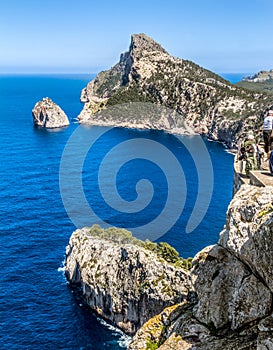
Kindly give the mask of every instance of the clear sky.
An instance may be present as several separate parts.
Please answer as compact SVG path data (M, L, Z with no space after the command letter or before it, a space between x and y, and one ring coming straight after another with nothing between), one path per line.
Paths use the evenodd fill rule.
M118 61L120 53L128 49L131 34L143 32L152 37L173 55L182 58L191 60L200 65L217 73L232 72L253 73L263 69L268 70L273 68L273 0L143 0L133 1L115 0L111 1L101 0L0 0L0 73L39 72L78 72L95 73L103 69L107 69Z

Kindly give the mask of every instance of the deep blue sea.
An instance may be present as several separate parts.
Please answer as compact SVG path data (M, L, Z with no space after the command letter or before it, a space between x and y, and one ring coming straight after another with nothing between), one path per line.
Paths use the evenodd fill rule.
M1 198L0 202L1 244L0 267L1 271L0 286L0 349L123 349L126 337L119 331L101 321L80 303L68 287L61 269L64 258L65 248L75 227L65 209L62 200L59 187L59 171L61 158L65 147L72 133L78 128L84 128L73 122L83 106L79 101L80 91L93 76L87 75L35 76L16 76L6 75L0 77L0 147L1 161L0 176ZM154 197L149 205L137 215L117 212L110 206L105 204L99 192L97 173L102 159L115 145L132 139L153 141L159 143L172 152L183 168L187 190L184 210L176 223L160 240L169 242L185 257L192 256L203 247L217 242L219 233L225 223L225 213L232 194L233 166L233 156L226 151L222 144L204 140L213 164L213 190L211 203L201 224L191 233L186 233L185 228L198 194L198 175L191 155L176 137L163 132L130 130L118 128L113 128L103 134L86 157L83 169L83 188L87 200L92 206L97 215L110 224L125 227L134 227L152 220L162 212L167 196L167 180L160 168L149 161L138 158L121 167L117 179L117 187L122 198L133 201L137 196L135 184L143 177L153 183ZM59 130L41 130L33 127L31 111L37 101L47 95L64 109L72 122L69 127ZM92 134L104 128L95 127L88 130ZM198 145L193 137L191 143L195 149ZM120 160L118 155L113 164Z

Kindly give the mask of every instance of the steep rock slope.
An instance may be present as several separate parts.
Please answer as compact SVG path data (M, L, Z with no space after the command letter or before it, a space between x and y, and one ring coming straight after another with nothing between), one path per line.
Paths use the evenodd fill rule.
M198 349L202 350L235 349L261 350L273 349L273 310L272 303L273 281L272 273L273 229L273 187L259 188L243 184L242 189L237 192L228 209L226 226L222 232L218 244L206 248L197 254L193 261L193 267L191 275L197 297L192 303L186 302L167 308L161 314L150 320L138 331L129 348L133 350L146 349L158 349L162 350L177 349Z
M108 125L134 127L142 124L141 118L136 120L133 114L124 121L124 117L111 112L105 117L101 111L110 108L115 105L127 104L132 102L145 103L149 102L160 106L164 106L178 113L183 121L199 133L205 133L213 139L224 141L231 147L235 144L241 130L258 129L261 124L261 117L265 109L273 103L273 98L265 94L257 93L242 89L232 85L221 77L189 61L176 58L170 55L156 42L144 34L132 35L129 51L121 55L119 63L109 70L99 73L95 79L89 83L82 93L81 100L86 103L78 118L80 122L98 125ZM145 119L146 126L158 129L170 130L178 127L177 120L168 124L158 125L155 121L149 124Z
M133 333L149 319L162 311L165 307L184 300L188 297L188 293L193 290L188 271L181 267L186 261L179 259L176 251L166 244L157 245L151 242L144 243L132 237L129 231L113 228L105 230L96 225L91 228L76 230L72 235L66 251L66 275L71 284L79 287L79 292L89 307L103 317L113 322L127 333ZM175 265L165 260L176 261Z

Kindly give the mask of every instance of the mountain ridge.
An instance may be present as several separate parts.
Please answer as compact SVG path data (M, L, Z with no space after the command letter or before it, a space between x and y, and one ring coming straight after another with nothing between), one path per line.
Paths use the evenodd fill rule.
M84 107L78 118L79 122L97 125L105 125L135 127L136 122L132 116L130 120L122 118L102 117L101 112L110 107L134 102L149 103L166 107L180 114L184 123L191 127L194 132L205 134L212 139L225 142L229 147L234 147L242 133L251 130L259 130L264 112L273 104L273 97L265 94L247 90L231 84L226 80L214 73L190 61L171 56L162 46L144 34L134 34L131 38L131 43L128 51L121 54L119 62L107 71L100 72L95 79L90 82L81 94L81 101L85 103ZM165 130L170 132L178 126L163 125L145 121L144 127ZM142 124L140 119L136 125Z

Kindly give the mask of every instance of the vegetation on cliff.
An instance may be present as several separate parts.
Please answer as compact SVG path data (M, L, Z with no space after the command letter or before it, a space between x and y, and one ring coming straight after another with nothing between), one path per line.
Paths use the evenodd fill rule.
M179 254L174 247L165 242L161 242L157 243L149 241L150 240L143 241L133 237L131 232L125 229L113 227L107 228L109 229L104 229L98 225L94 224L90 229L88 235L115 242L121 245L128 244L132 244L139 247L143 248L151 252L155 253L159 260L164 260L169 263L174 265L176 267L182 267L186 269L190 269L192 264L192 257L185 259L179 256Z
M273 80L270 81L258 82L242 81L237 83L236 86L244 88L255 92L268 94L271 95L273 94Z
M113 322L127 333L134 333L149 319L159 313L166 307L183 301L188 298L189 293L193 289L188 269L192 261L180 258L176 250L166 243L153 243L148 241L144 242L132 237L131 233L123 229L111 228L105 230L96 225L91 228L84 228L73 233L66 250L66 275L70 283L76 286L82 298L90 308L103 317Z
M183 119L196 131L206 133L212 138L226 142L230 146L234 146L243 128L245 132L249 129L256 130L260 128L264 111L273 104L273 96L266 93L248 90L231 84L216 74L190 61L177 58L170 55L155 41L144 34L133 35L129 51L121 55L120 61L112 68L99 74L84 90L82 95L86 105L79 117L79 121L92 123L94 119L98 124L101 114L96 112L114 105L133 102L150 102L167 107L179 113ZM120 117L112 120L114 125L122 124L124 120ZM130 126L130 122L126 121L126 125Z

